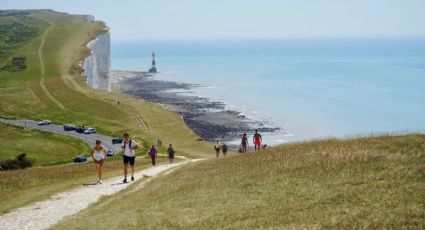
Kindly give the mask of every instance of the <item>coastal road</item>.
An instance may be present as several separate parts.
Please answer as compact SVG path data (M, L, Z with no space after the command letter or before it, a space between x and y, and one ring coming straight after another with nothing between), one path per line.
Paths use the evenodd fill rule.
M103 146L109 150L113 150L115 154L121 150L121 144L112 144L112 137L100 134L80 134L73 131L65 131L62 125L56 125L54 124L39 126L37 121L29 120L12 120L0 118L0 122L32 129L36 129L54 133L58 134L72 137L77 138L83 141L91 146L94 146L97 139L101 140Z

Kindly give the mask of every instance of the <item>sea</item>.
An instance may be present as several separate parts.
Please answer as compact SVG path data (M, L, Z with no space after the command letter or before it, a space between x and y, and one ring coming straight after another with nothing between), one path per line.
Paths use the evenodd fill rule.
M251 40L189 41L154 41L112 42L112 68L118 70L147 71L151 64L151 53L155 52L158 71L154 78L159 80L172 81L200 85L183 93L192 94L225 103L226 108L238 111L250 119L261 121L273 127L279 127L280 131L264 135L264 143L271 145L307 140L329 138L347 138L385 134L402 134L412 132L425 132L425 39L399 39L309 39Z

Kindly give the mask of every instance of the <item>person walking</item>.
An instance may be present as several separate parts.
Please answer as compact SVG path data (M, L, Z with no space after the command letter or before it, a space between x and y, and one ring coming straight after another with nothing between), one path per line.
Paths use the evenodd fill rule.
M246 153L247 151L248 140L247 135L248 134L244 133L241 140L242 152L242 153Z
M152 162L152 164L154 167L156 162L155 161L157 154L157 150L153 144L149 151L149 155L150 155Z
M223 143L221 147L221 148L223 155L223 156L227 156L228 146L227 147L226 143Z
M253 140L255 151L258 150L256 149L260 150L262 142L262 138L261 134L258 133L258 130L255 130L255 133L253 137Z
M122 148L124 151L123 161L124 169L124 178L123 183L127 183L127 176L128 166L130 163L131 171L131 181L134 181L134 175L135 169L134 171L135 157L135 150L139 149L138 148L138 145L136 141L131 139L130 138L128 133L124 133L123 136L123 143Z
M92 149L91 151L91 155L94 161L98 178L96 184L102 184L102 168L104 161L104 160L106 157L106 151L105 147L101 145L101 141L100 140L96 140L95 145Z
M221 147L219 142L217 141L214 145L214 149L216 153L216 157L218 158L219 156Z
M170 164L172 163L175 156L175 154L174 150L171 143L170 145L169 143L169 147L167 151Z

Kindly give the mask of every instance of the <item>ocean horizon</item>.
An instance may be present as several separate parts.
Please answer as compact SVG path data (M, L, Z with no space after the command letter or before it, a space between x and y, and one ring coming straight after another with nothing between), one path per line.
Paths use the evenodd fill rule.
M146 71L150 67L152 51L156 53L158 73L154 79L201 85L181 93L205 97L211 100L225 103L227 108L238 111L249 118L262 122L271 127L280 127L280 131L265 135L265 143L271 145L297 141L334 137L342 138L385 133L425 132L425 41L421 39L344 39L290 40L172 41L112 42L112 70Z

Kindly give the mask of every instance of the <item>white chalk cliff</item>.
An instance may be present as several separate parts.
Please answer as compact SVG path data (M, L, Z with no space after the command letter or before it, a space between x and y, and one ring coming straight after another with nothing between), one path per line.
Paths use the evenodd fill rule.
M86 81L92 88L100 90L104 90L111 91L111 86L109 77L109 73L111 64L110 38L110 33L106 31L106 33L98 35L94 40L90 41L87 45L91 50L90 54L84 61L84 66L83 64L84 71L83 75L86 77Z

